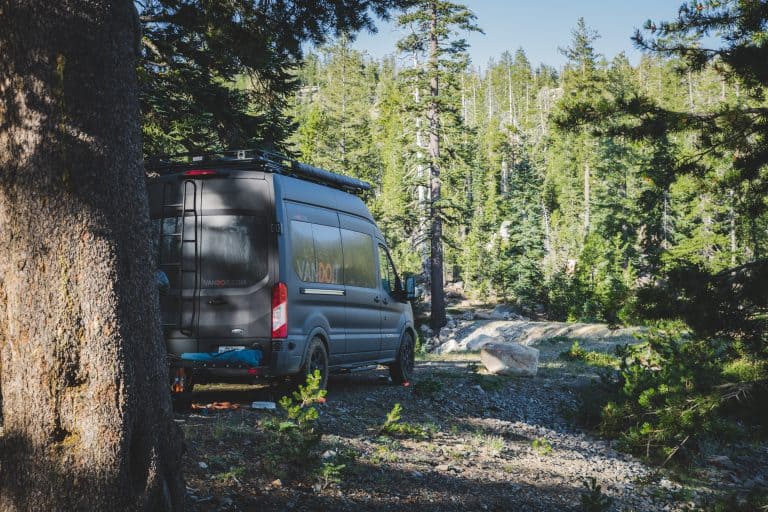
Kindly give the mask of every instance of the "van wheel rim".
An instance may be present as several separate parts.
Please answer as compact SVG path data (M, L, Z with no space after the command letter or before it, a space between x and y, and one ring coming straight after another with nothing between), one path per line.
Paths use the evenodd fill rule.
M413 371L414 365L413 351L412 348L413 343L410 337L407 337L403 343L401 359L403 361L403 365L409 375Z
M322 375L324 373L324 369L325 365L323 359L322 353L318 350L314 350L311 356L309 368L310 369L310 373L314 373L315 370L319 370Z

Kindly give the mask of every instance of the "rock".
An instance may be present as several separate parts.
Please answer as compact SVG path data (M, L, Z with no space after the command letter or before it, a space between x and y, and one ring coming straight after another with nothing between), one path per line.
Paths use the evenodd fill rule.
M427 325L426 324L422 324L419 329L420 329L421 332L428 336L431 336L433 332L431 328Z
M734 464L729 457L722 455L708 457L707 462L713 465L724 469L728 469L732 470L736 468L735 464Z
M333 450L326 450L321 456L322 459L325 460L335 457L337 454L337 452Z
M458 343L456 339L451 338L441 345L435 348L435 352L438 354L444 354L454 352L459 352L465 349Z
M500 343L504 340L497 338L484 334L477 335L479 336L471 338L467 345L467 350L471 351L475 351L480 350L484 347L490 343Z
M461 315L461 319L466 321L470 321L475 317L475 313L474 310L468 310Z
M535 376L538 368L539 354L539 350L529 347L513 343L489 343L484 346L481 351L481 361L488 371L492 374L519 375L520 376Z
M442 340L447 339L450 337L451 333L451 329L447 327L444 327L440 329L440 330L437 337L441 339Z
M460 281L453 283L449 283L445 285L445 296L448 298L462 298L464 295L464 283Z
M513 315L518 315L514 307L510 305L506 304L499 304L493 310L490 315L492 319L507 320Z
M201 461L197 463L200 469L208 469L208 467L207 463Z
M486 311L479 311L474 313L474 319L479 320L491 320L491 314Z

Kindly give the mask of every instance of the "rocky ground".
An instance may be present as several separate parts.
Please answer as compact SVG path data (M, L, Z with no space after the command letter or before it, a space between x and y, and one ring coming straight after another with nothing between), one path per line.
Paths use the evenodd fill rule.
M677 483L667 474L615 450L610 443L581 431L573 421L579 390L597 378L598 369L578 361L564 361L559 356L574 340L557 325L522 326L525 321L459 320L434 348L453 339L462 344L470 336L520 337L534 328L555 334L525 341L541 349L539 374L530 378L483 375L477 352L431 355L419 360L411 386L392 386L384 369L331 377L327 402L318 407L323 438L317 451L327 465L344 467L326 474L316 471L287 471L267 456L262 431L264 421L277 413L246 409L216 411L203 409L176 417L186 434L185 470L189 489L189 510L326 510L373 511L424 510L435 511L588 510L580 503L590 477L602 488L593 495L612 498L611 510L676 510L703 509L715 485L738 487L748 477L766 478L768 452L758 453L742 465L728 457L719 460L731 468L711 468L710 485ZM198 404L224 400L248 404L253 400L277 400L280 389L210 387L194 396ZM615 344L634 340L627 332L613 337L610 329L593 327L600 335L579 337L584 348L611 353ZM402 421L414 428L404 435L381 435L381 426L396 403L403 405Z

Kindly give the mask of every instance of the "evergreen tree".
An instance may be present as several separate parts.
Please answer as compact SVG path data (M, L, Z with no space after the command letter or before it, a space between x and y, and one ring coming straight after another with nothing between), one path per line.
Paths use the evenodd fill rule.
M387 18L390 10L407 4L407 0L294 0L286 2L203 0L140 0L136 2L143 27L139 76L145 154L251 146L282 147L285 138L292 128L284 114L286 99L298 87L293 72L302 59L302 45L306 40L319 46L330 37L365 29L375 31L372 15Z
M457 89L454 76L467 65L467 42L455 37L459 30L478 31L474 14L463 5L441 0L417 0L409 10L397 18L398 27L410 27L412 32L398 43L398 50L423 58L424 66L415 68L410 75L416 90L426 93L423 101L415 104L412 109L415 116L427 121L428 142L424 162L428 170L426 178L429 197L427 216L429 224L428 236L430 244L430 282L432 302L431 309L431 324L434 330L442 327L446 323L443 283L444 279L443 230L446 208L442 188L444 168L448 165L450 153L445 147L445 129L449 124L449 117L457 118L458 110L449 93Z

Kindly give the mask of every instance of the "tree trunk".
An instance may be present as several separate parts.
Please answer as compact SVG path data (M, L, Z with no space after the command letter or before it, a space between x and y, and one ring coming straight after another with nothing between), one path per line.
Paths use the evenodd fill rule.
M589 164L585 162L584 167L584 221L583 230L585 239L589 234L590 226L591 218L590 220L591 209L590 186L591 176Z
M429 65L430 75L430 102L428 112L429 129L430 181L430 245L431 255L430 259L431 295L431 327L436 330L445 325L446 321L446 311L445 307L443 273L442 220L439 207L439 202L441 198L439 119L438 97L439 93L439 83L438 74L439 66L437 20L437 4L433 3L429 38L430 42Z
M140 30L133 3L102 0L0 0L0 360L4 431L0 441L0 510L181 510L184 490L180 472L181 435L172 418L165 352L159 323L157 291L153 279L148 211L142 167L135 64Z

